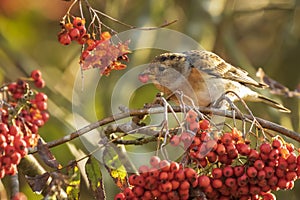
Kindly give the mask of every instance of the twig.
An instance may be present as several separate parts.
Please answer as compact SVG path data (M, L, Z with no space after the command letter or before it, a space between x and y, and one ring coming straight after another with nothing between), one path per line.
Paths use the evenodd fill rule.
M117 115L107 117L96 122L90 124L66 136L56 140L47 143L48 147L54 147L59 145L70 141L90 131L99 127L121 119L127 118L129 116L134 116L154 114L160 114L164 112L166 108L160 107L153 108L147 108L130 110L124 113L124 112L116 114ZM300 134L294 131L288 129L282 126L264 119L256 117L257 122L261 125L262 128L271 130L279 133L300 142ZM233 112L226 110L221 110L213 108L205 107L198 107L199 111L205 114L212 114L229 118L233 118ZM240 116L234 116L240 120L248 120L246 121L251 122L254 120L252 116L244 114L243 118ZM182 112L182 107L178 106L172 106L174 112ZM35 153L37 149L32 149L29 153ZM170 110L167 111L170 112Z

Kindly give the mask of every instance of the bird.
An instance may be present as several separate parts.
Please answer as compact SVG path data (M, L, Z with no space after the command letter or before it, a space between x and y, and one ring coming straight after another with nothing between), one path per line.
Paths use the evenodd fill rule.
M192 100L194 105L207 107L214 105L225 95L231 102L235 102L241 99L248 101L265 103L277 109L282 112L289 112L291 111L279 103L253 90L253 88L265 88L268 86L263 83L259 83L249 76L248 72L238 67L236 67L228 63L215 53L205 50L189 50L181 53L164 53L155 57L146 69L139 74L139 80L144 83L151 81L157 89L164 93L170 99L178 102L179 100L178 92L187 96ZM228 108L230 104L226 101L221 101L224 103L219 107Z

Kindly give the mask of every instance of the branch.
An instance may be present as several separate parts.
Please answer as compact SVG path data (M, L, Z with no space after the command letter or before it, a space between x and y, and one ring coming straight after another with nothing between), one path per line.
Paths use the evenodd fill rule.
M92 130L118 120L124 119L130 116L142 116L152 114L159 114L164 113L165 109L164 107L155 107L153 108L146 108L129 110L128 112L124 112L113 115L115 116L110 116L102 119L96 122L90 124L66 136L56 140L47 143L48 148L54 147L72 140ZM264 129L272 130L300 142L300 134L294 131L285 128L285 127L261 118L255 117L256 119ZM221 110L213 108L203 107L198 107L199 111L204 114L212 114L229 118L235 117L235 119L244 120L251 122L254 120L253 116L245 114L244 113L243 117L234 115L233 112L226 110ZM177 113L180 112L184 112L180 106L172 106L173 111ZM34 153L37 151L35 147L30 153ZM184 108L187 110L190 108ZM171 112L170 108L168 112Z

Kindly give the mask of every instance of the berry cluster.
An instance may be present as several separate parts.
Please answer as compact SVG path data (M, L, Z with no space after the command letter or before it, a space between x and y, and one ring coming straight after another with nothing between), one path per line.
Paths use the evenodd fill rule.
M297 157L293 145L285 142L282 138L278 137L272 138L272 143L266 142L251 148L250 142L244 140L240 133L235 128L230 132L222 133L220 136L211 132L209 121L205 120L201 120L198 124L197 115L194 111L190 111L187 116L186 121L189 130L178 135L174 135L169 142L176 147L182 142L187 151L190 164L197 165L201 171L199 179L199 187L205 194L207 199L276 199L270 191L276 191L280 189L284 190L293 188L295 180L300 177L300 156Z
M49 118L49 115L47 111L47 97L44 93L34 92L26 81L20 79L16 82L10 83L1 87L1 91L3 98L1 101L2 106L0 110L0 178L3 178L6 174L11 175L15 174L17 171L16 167L19 163L22 157L26 156L29 147L34 147L37 143L39 136L38 131L39 127L43 126ZM45 84L41 77L41 72L37 70L34 70L29 79L34 81L34 83L38 88Z
M79 17L74 17L72 23L70 22L65 23L64 21L61 22L62 26L62 30L61 31L58 35L58 39L61 44L65 45L69 45L72 41L76 41L80 44L85 44L90 37L90 35L88 35L85 26L85 19L83 19Z
M160 160L160 158L156 156L152 156L150 160L150 167L143 165L139 167L139 175L134 174L129 177L129 182L132 187L125 188L123 192L116 195L114 200L121 200L125 199L130 200L136 200L141 199L148 200L155 199L166 200L170 199L175 200L187 200L189 197L189 189L198 187L198 175L194 169L190 168L185 168L177 162L170 162L166 160Z
M100 68L100 75L109 75L112 70L119 70L123 69L127 66L120 61L128 61L127 53L130 53L128 46L129 41L122 43L121 42L116 45L110 41L111 36L109 32L103 32L99 35L99 39L96 39L96 33L88 33L85 27L85 19L78 17L73 17L72 23L64 20L61 22L62 26L62 30L58 35L58 39L61 44L66 45L70 44L73 41L77 41L80 45L84 45L85 48L82 52L80 59L80 63L83 70L86 70L92 68Z

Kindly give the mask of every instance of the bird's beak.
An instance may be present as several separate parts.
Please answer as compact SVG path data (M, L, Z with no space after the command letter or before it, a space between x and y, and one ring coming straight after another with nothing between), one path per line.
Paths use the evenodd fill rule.
M149 77L148 74L140 73L138 77L139 81L141 81L143 83L147 83L149 81Z
M154 78L149 68L146 68L144 71L139 74L138 79L143 83L149 82L148 81L153 79Z

